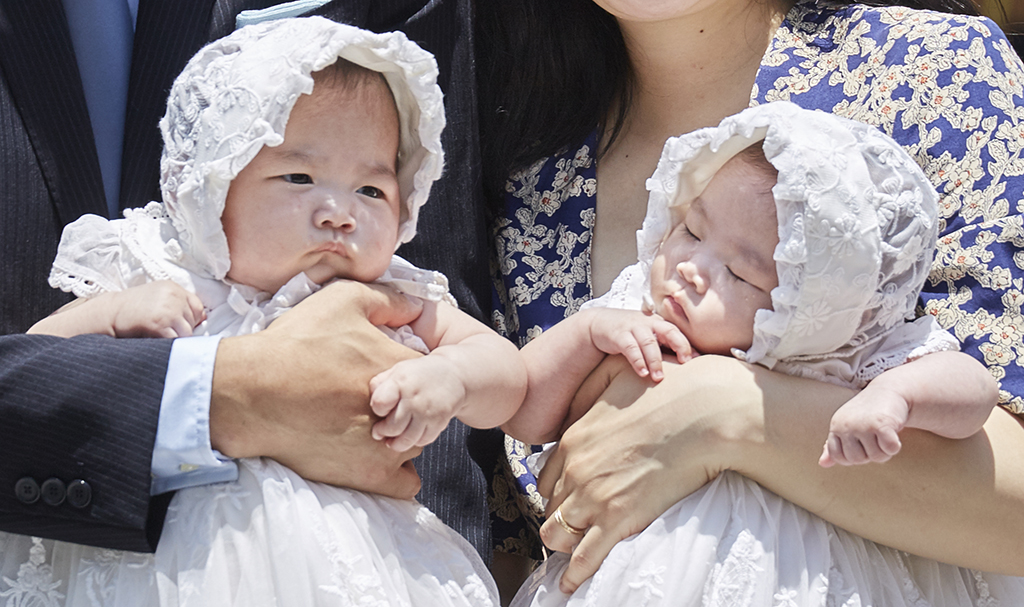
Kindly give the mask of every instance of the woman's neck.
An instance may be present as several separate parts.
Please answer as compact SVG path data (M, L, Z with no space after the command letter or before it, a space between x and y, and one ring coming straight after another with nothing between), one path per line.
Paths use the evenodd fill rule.
M763 55L792 2L768 0L713 0L695 6L693 12L662 22L620 22L636 77L635 94L626 131L638 130L637 135L665 138L716 124L723 118L747 107L750 93Z
M669 21L655 22L620 22L636 77L636 86L628 114L613 144L604 151L597 165L598 189L595 229L591 249L591 279L595 294L604 293L620 270L636 260L635 231L642 224L647 200L645 181L653 172L666 139L704 127L716 125L725 117L747 108L762 56L793 0L711 0L703 2L690 13Z

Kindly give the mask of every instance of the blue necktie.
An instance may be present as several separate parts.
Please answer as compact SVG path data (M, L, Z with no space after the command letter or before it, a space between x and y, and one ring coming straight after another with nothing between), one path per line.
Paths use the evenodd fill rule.
M133 41L133 19L127 0L63 0L65 10L85 95L102 175L109 218L119 217L119 197L121 164L128 85Z

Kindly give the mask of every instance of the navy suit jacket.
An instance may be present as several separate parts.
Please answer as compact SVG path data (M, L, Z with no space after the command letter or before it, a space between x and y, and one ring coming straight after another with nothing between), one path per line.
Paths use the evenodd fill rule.
M0 529L115 548L153 550L170 495L149 497L150 465L159 406L171 341L160 339L115 339L89 335L71 339L17 335L70 298L48 286L47 277L63 227L85 213L105 214L104 194L89 119L61 0L0 0L0 335L0 402ZM335 0L315 13L378 31L400 29L438 57L449 125L444 137L448 167L421 216L419 237L401 253L417 264L446 272L463 307L480 318L488 297L487 258L477 145L470 0ZM124 140L120 205L121 209L159 199L158 174L161 143L157 127L171 82L199 47L232 31L237 12L278 3L272 0L141 0L133 50ZM425 483L420 499L474 543L485 556L491 547L483 475L467 453L468 428L454 422L439 442L427 449L417 464ZM93 491L89 506L26 504L15 497L14 486L23 477L86 481Z

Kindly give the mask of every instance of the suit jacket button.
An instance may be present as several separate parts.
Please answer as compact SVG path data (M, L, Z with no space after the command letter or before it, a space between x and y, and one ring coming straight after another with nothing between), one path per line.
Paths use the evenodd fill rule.
M65 500L66 494L66 486L60 479L54 478L50 478L43 482L41 489L41 495L43 502L51 506L58 506Z
M91 486L85 481L81 479L77 479L70 482L67 488L67 499L70 506L77 508L84 508L90 504L91 500Z
M30 477L23 477L16 482L15 489L15 493L18 500L25 504L33 504L40 498L40 488L36 480Z

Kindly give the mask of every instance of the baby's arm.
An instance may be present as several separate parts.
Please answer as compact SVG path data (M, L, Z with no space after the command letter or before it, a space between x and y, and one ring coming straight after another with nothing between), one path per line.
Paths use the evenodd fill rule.
M500 425L510 418L522 402L527 385L526 369L515 345L449 304L426 302L419 318L410 325L414 333L422 339L431 351L426 356L401 362L370 380L371 407L376 415L386 418L373 425L373 437L384 441L395 450L401 451L433 442L454 416L474 428L490 428Z
M949 438L966 438L980 430L998 399L998 386L991 375L980 362L962 352L937 352L888 370L869 383L860 393L838 409L831 420L830 431L819 463L825 467L887 461L901 449L898 432L907 427L925 430Z
M693 353L687 340L675 326L656 315L649 315L634 311L594 308L577 313L556 324L525 346L521 352L526 364L529 386L523 406L503 428L505 432L528 443L539 444L558 439L569 419L569 406L576 392L585 379L600 363L607 354L623 354L640 377L650 376L656 382L663 378L661 343L673 350L681 362L691 357Z
M190 336L194 327L205 319L203 304L196 295L186 290L174 282L165 280L149 283L121 291L103 293L93 298L75 300L33 325L27 332L68 337L85 334L103 334L115 337L165 337L170 338Z

